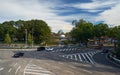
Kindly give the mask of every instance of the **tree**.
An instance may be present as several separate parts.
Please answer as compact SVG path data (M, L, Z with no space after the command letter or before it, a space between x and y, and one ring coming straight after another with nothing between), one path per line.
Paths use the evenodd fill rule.
M50 27L47 24L47 23L41 20L31 20L31 28L28 29L28 31L31 31L33 27L33 37L34 37L34 41L35 43L40 44L43 43L46 44L48 40L49 41L51 35L51 30ZM30 29L30 30L29 30Z
M33 38L34 37L33 41L34 39L34 43L39 44L45 42L43 43L47 43L50 39L51 35L51 29L50 28L45 21L41 20L29 20L27 21L20 20L16 21L5 21L5 22L0 24L0 31L1 29L0 36L1 34L0 40L4 40L5 38L5 34L7 34L7 32L10 36L12 41L13 39L13 41L16 40L14 41L24 42L25 40L25 29L27 29L27 32L31 34L32 34Z
M5 34L3 25L1 23L0 25L0 40L3 41L4 41L4 35L5 37L4 33Z
M104 37L108 35L108 32L109 28L107 24L99 23L101 24L94 25L94 36L98 38L99 42L99 45L102 43L100 42L102 37Z
M71 32L72 39L73 38L74 38L76 42L84 42L86 45L87 46L88 39L89 39L93 38L94 34L93 36L93 24L89 22L84 21L86 20L81 19L78 23L75 24L77 24L76 27L73 28Z
M10 45L11 43L11 38L8 33L7 35L6 33L5 38L4 43L5 41L5 43Z
M13 39L16 38L17 30L14 26L14 21L8 21L10 22L5 21L7 22L2 23L2 26L4 30L4 34L3 34L5 37L5 34L9 34L11 38L11 40L15 40Z
M28 44L31 45L33 40L32 41L32 37L30 33L28 35Z

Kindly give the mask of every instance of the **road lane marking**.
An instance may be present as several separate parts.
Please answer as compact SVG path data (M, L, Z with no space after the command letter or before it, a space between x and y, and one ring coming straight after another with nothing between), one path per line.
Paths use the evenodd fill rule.
M25 72L26 74L35 75L52 75L50 74L45 73L47 74L43 73L42 73L30 72Z
M86 62L88 62L85 56L83 55L85 54L81 54Z
M33 69L26 69L25 71L37 72L46 73L50 73L52 72L42 69L43 70Z
M14 65L14 68L17 64L16 62Z
M11 72L12 68L11 68L7 71L10 72Z
M78 56L81 62L82 62L82 59L79 53Z
M4 70L4 68L0 68L0 71Z
M69 55L67 55L66 58L69 58Z
M75 60L77 60L77 58L76 54L74 54Z
M88 73L93 73L91 71L85 70L81 70Z
M43 68L33 64L29 64L25 67L24 71L24 75L28 74L35 75L56 75L54 73ZM59 67L55 66L53 67L57 68ZM31 67L32 67L32 68L31 69Z
M89 60L90 62L90 63L94 64L94 63L87 54L86 52L85 54Z
M19 66L16 71L15 74L16 75L18 71L21 67L22 66Z
M92 57L91 51L90 53L87 54L91 57Z

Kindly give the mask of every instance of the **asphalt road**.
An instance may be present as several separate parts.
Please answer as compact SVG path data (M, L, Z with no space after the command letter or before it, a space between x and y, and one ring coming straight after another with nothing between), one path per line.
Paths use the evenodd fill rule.
M9 50L0 50L0 75L109 75L119 75L120 73L120 69L119 65L112 62L107 58L107 54L103 54L102 55L101 50L90 49L75 47L68 47L64 48L56 48L52 51L37 51L35 50L21 51L25 53L23 57L17 58L13 58L14 53L18 52L19 51Z

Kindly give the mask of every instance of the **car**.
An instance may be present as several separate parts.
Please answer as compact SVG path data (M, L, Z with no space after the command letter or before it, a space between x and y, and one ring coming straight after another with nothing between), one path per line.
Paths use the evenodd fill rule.
M109 49L105 49L101 52L104 53L108 53L109 51Z
M38 46L37 51L43 51L47 49L44 47L39 47Z
M14 54L13 57L20 57L24 55L24 53L22 52L18 52Z
M45 47L45 50L48 51L52 51L54 49L51 47Z

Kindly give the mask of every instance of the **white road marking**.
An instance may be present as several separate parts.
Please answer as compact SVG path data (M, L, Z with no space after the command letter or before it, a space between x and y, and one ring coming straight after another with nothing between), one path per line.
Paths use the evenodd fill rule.
M16 62L14 65L14 68L17 64Z
M69 55L67 55L66 58L69 58Z
M92 57L92 54L90 53L87 54L91 57Z
M91 63L94 64L94 63L87 54L86 52L85 54Z
M24 75L28 74L33 75L56 75L50 71L47 70L43 68L33 64L29 64L25 67L24 71ZM53 66L56 68L58 68L58 66Z
M86 62L88 62L85 56L83 55L85 54L81 54Z
M92 57L94 55L93 51L92 53L91 51Z
M91 71L85 70L81 70L84 71L88 73L93 73Z
M40 70L33 68L35 69L26 69L25 71L37 72L46 73L52 73L50 71L44 70Z
M81 62L82 62L82 59L79 53L78 56Z
M16 75L18 71L21 67L22 66L19 66L16 71L15 74Z
M49 74L41 73L31 72L25 72L26 74L35 75L51 75Z
M11 68L7 71L10 72L11 72L12 68Z
M0 68L0 71L4 70L4 68Z
M76 54L74 54L75 60L77 60L77 58Z

